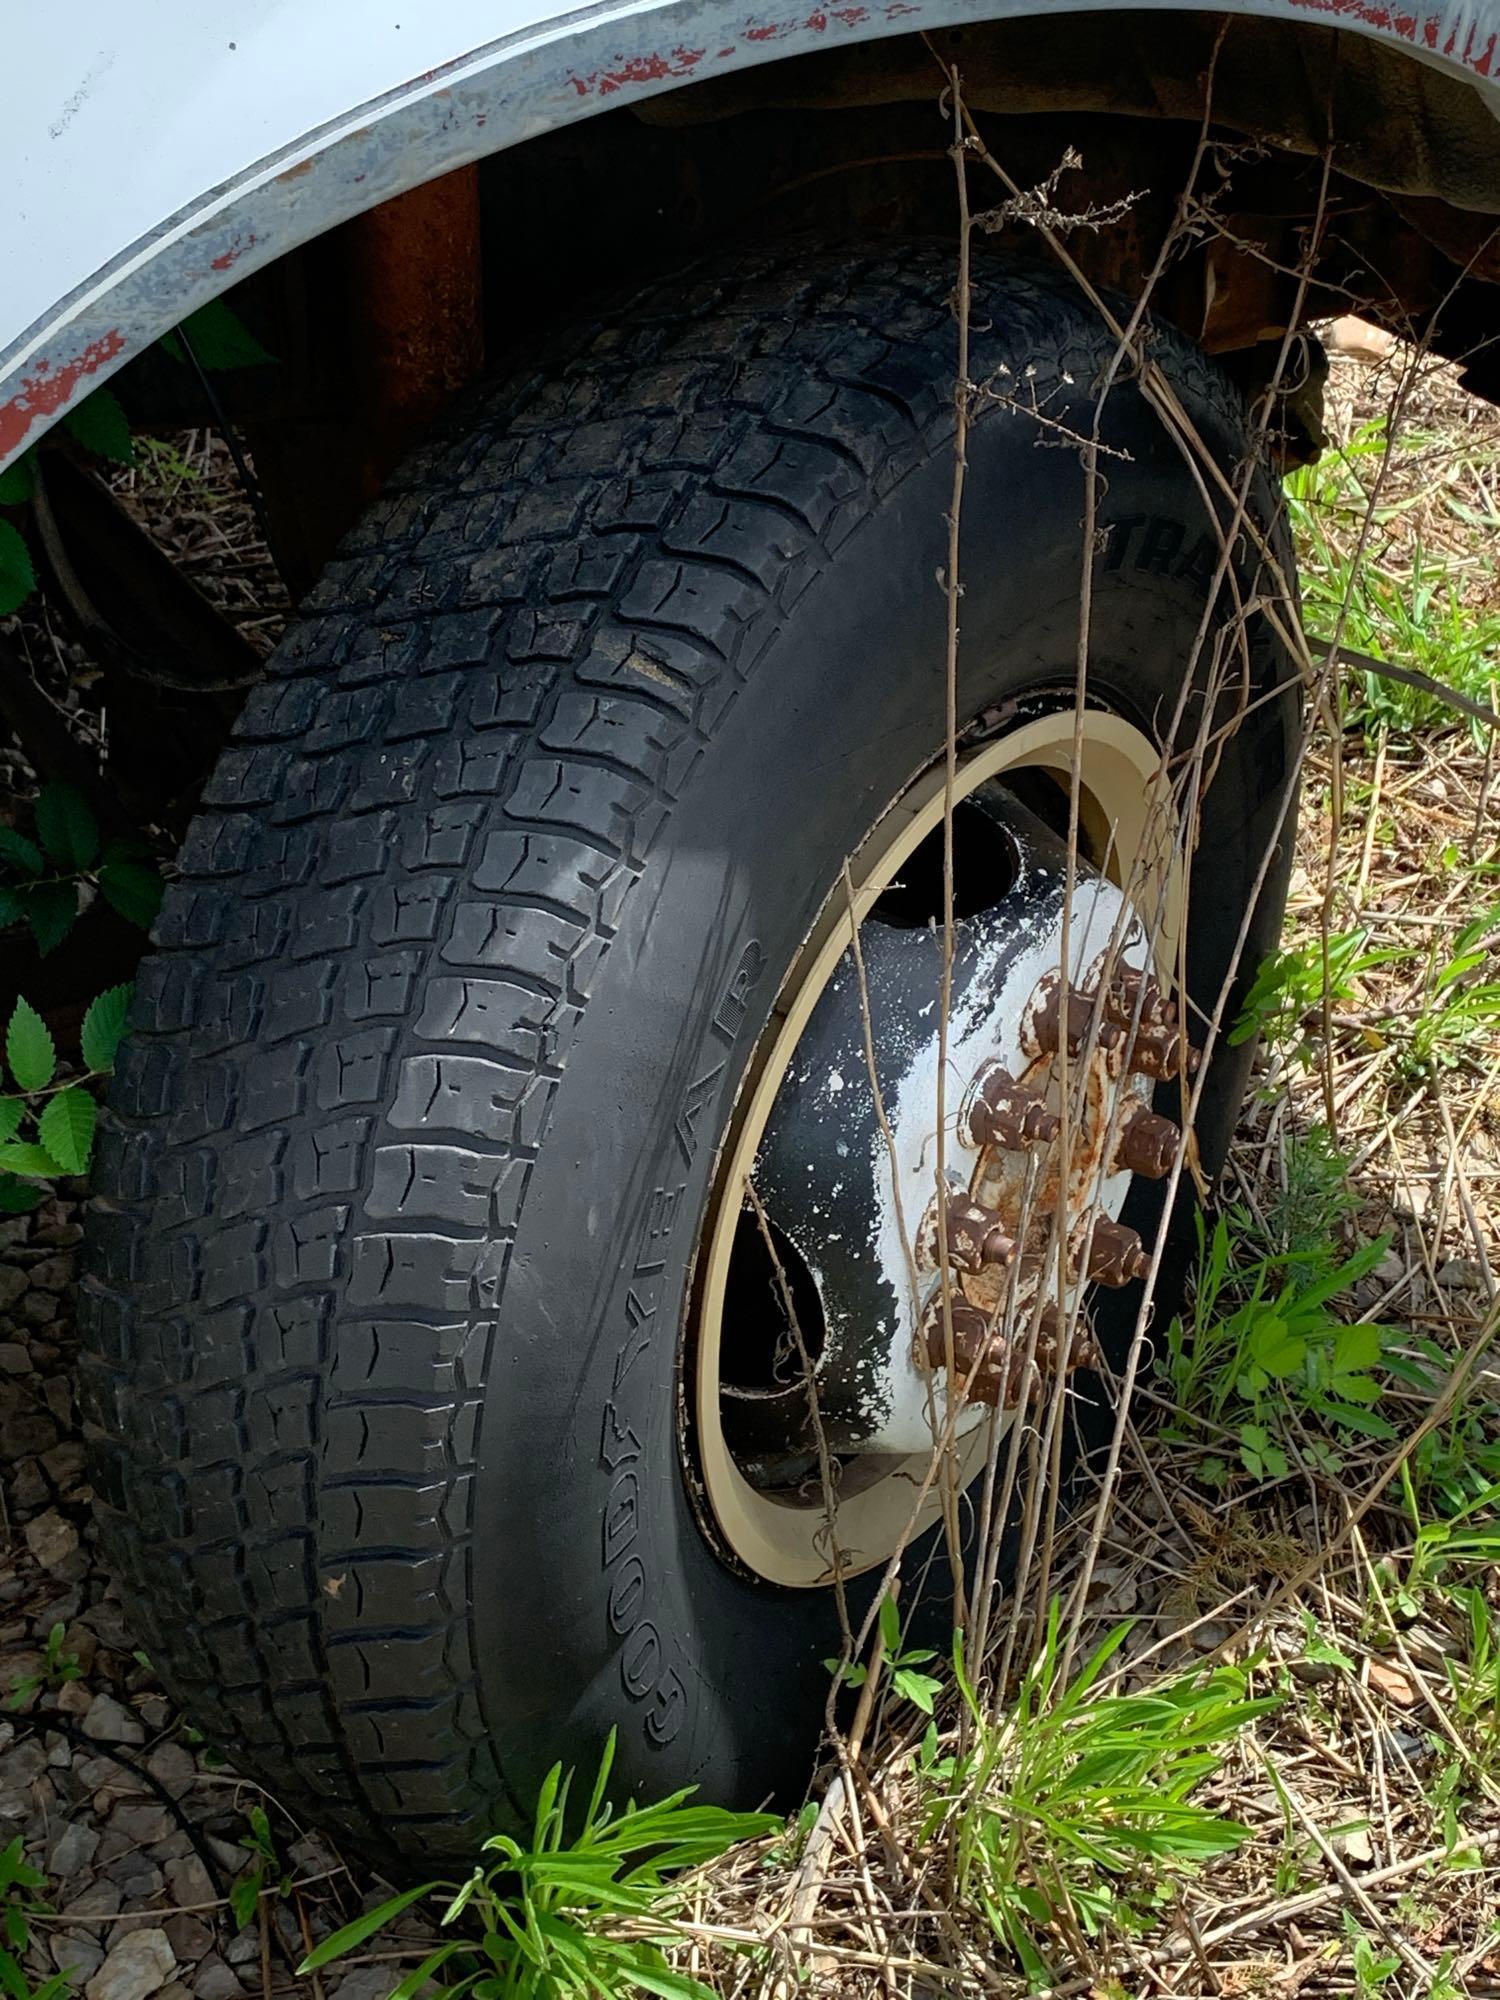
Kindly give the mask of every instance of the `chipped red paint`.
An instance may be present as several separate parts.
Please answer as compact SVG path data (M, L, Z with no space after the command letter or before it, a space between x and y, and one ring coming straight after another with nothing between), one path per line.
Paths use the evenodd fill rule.
M1287 0L1287 4L1303 10L1331 15L1338 19L1353 19L1374 30L1395 35L1414 44L1420 39L1429 49L1437 49L1444 24L1442 15L1430 15L1423 19L1413 12L1397 11L1377 0ZM1475 26L1470 25L1459 60L1476 74L1485 77L1490 74L1500 37L1491 34L1480 48L1475 48ZM1443 53L1451 58L1457 53L1459 23L1454 23L1443 43Z
M213 271L221 273L226 272L244 255L257 244L258 237L252 232L242 240L238 240L210 260L210 267ZM312 166L315 162L309 161L306 166Z
M38 362L35 374L23 379L16 394L0 407L0 459L21 447L34 425L58 414L70 404L80 383L121 352L126 344L122 333L114 329L88 344L76 358L55 368L45 359Z
M708 52L703 49L691 49L680 46L667 53L657 52L629 59L617 69L590 73L584 77L574 73L569 80L579 97L594 94L604 97L626 87L688 76Z

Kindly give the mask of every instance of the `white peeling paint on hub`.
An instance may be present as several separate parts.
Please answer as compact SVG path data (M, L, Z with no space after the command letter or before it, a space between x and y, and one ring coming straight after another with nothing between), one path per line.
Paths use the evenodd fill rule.
M968 1084L982 1063L996 1058L1018 1077L1032 1060L1022 1048L1022 1024L1037 985L1064 962L1061 904L1036 921L1034 938L1016 953L1014 915L1007 917L1003 941L1012 965L997 994L982 972L974 975L953 1007L949 1030L945 1164L968 1185L979 1156L958 1123ZM895 1200L889 1151L878 1129L872 1141L878 1206L870 1241L891 1306L878 1393L887 1413L866 1449L905 1455L928 1450L932 1443L932 1418L947 1421L946 1380L918 1367L914 1356L919 1300L912 1299L911 1267ZM932 1033L921 1040L885 1104L899 1169L901 1209L910 1236L935 1190L939 1046L936 998L931 1011ZM1146 969L1150 958L1139 922L1122 915L1126 901L1115 886L1092 876L1074 884L1069 942L1070 982L1077 985L1119 932L1119 968ZM1099 1212L1117 1219L1133 1177L1124 1171L1100 1179ZM985 1407L971 1403L958 1414L957 1433L965 1435L986 1417ZM935 979L941 941L934 936ZM923 1298L932 1287L917 1274Z

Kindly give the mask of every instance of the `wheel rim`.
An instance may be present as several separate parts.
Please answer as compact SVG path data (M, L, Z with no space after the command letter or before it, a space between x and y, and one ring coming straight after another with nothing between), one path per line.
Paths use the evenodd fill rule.
M839 1018L832 995L853 979L850 898L842 883L829 900L785 981L740 1090L735 1119L720 1156L688 1334L687 1471L708 1532L727 1559L767 1582L796 1589L829 1585L835 1558L820 1480L769 1478L763 1454L745 1444L784 1421L805 1420L807 1397L802 1371L763 1374L758 1350L748 1387L744 1341L736 1336L752 1281L747 1266L770 1236L776 1249L776 1297L787 1284L820 1384L847 1350L851 1310L860 1329L868 1293L852 1303L826 1275L830 1243L846 1235L832 1201L817 1224L815 1198L785 1190L800 1134L785 1135L789 1073ZM927 1215L926 1278L900 1246L888 1212L871 1237L871 1268L897 1305L879 1321L889 1350L869 1394L878 1411L873 1439L841 1457L836 1529L838 1567L846 1578L885 1562L904 1533L921 1534L937 1519L941 1500L935 1482L911 1528L912 1510L931 1451L931 1425L945 1410L948 1387L929 1320L929 1362L922 1366L922 1285L932 1299L932 1214ZM1092 833L1101 869L1088 871L1094 910L1111 928L1121 926L1119 883L1137 884L1132 903L1154 916L1128 963L1166 976L1174 959L1183 899L1178 845L1172 812L1150 798L1161 755L1143 732L1114 714L1091 709L1082 717L1081 817ZM871 915L899 882L903 868L942 827L944 773L928 770L890 807L849 861L849 881L863 945L882 931ZM993 813L999 779L1013 787L1034 773L1065 797L1075 754L1075 717L1071 708L1035 719L959 760L954 803L984 801ZM972 1112L955 1009L950 1011L949 1156L956 1173L1003 1213L1013 1214L1020 1181L1002 1163L1010 1147L983 1148L974 1172L958 1127ZM885 1110L898 1152L896 1173L871 1100L868 1143L877 1152L875 1174L920 1193L924 1096L908 1079ZM958 1481L966 1485L984 1462L996 1423L1006 1427L1013 1413L978 1400L981 1369L970 1375L956 1443ZM1072 1160L1058 1163L1064 1198L1113 1219L1132 1177L1114 1161L1075 1174ZM1047 1282L1028 1270L1024 1243L1016 1272L978 1267L962 1281L970 1295L990 1306L1005 1283L1021 1291ZM766 1172L767 1133L783 1213L747 1208L746 1185ZM1109 934L1093 925L1080 931L1075 897L1072 943L1075 979ZM1005 1039L981 1007L987 991L980 982L981 1017L968 1032L966 1048ZM998 918L988 926L997 967L1007 949L1015 959L1014 926ZM939 955L931 946L930 1014L936 1023ZM908 1240L922 1233L909 1201L903 1208ZM809 1152L828 1151L812 1125L803 1125ZM825 1088L843 1094L842 1066L828 1071ZM950 1253L965 1210L949 1208ZM913 1437L914 1398L919 1398L925 1445ZM1042 1053L1025 1079L1034 1083L1047 1059ZM899 1254L907 1280L901 1287L891 1265ZM910 1067L911 1076L931 1057L923 1047ZM881 1037L882 1019L871 1000L873 1034ZM864 1158L853 1132L844 1153ZM937 1130L933 1089L930 1146ZM841 1327L845 1346L828 1349ZM1029 896L1034 870L1019 891Z

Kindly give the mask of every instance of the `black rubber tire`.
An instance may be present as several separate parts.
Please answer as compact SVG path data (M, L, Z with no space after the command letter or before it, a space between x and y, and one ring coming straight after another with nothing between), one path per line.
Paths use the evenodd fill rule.
M308 600L218 767L161 915L101 1148L84 1306L97 1487L108 1552L151 1658L206 1733L295 1807L384 1858L458 1855L518 1816L553 1758L588 1766L617 1724L620 1786L642 1796L697 1782L711 1798L748 1802L804 1783L823 1708L833 1612L824 1593L774 1592L736 1574L707 1543L688 1500L675 1438L679 1322L718 1137L782 974L858 839L942 743L944 594L955 344L950 246L739 254L630 303L531 381L486 392L396 476ZM1077 452L1055 430L991 403L972 438L966 500L961 712L1072 684L1083 488ZM1093 687L1148 728L1172 706L1203 610L1214 534L1177 450L1129 382L1114 391L1093 617ZM1262 699L1225 747L1201 816L1189 983L1216 994L1285 790L1295 701ZM974 371L1085 430L1110 336L1068 286L981 259L976 274ZM1161 329L1154 352L1226 468L1248 450L1240 400L1203 354ZM1211 1162L1236 1116L1248 1053L1231 1052L1210 1082L1199 1139ZM1255 695L1282 684L1288 664L1258 620L1250 632ZM1279 861L1251 929L1248 968L1275 937L1285 877Z

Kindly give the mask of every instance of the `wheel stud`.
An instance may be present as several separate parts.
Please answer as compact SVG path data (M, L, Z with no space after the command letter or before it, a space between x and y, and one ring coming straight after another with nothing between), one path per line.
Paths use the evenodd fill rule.
M967 1130L975 1146L993 1145L1016 1151L1033 1144L1050 1144L1061 1129L1061 1119L1048 1109L1041 1094L1021 1084L997 1061L983 1064L974 1079L967 1115Z
M1118 971L1106 989L1105 1013L1112 1022L1127 1030L1136 1019L1136 1005L1139 997L1139 1025L1142 1030L1172 1028L1178 1024L1178 1010L1175 1002L1163 994L1154 976L1149 973L1126 968Z
M1158 1080L1172 1080L1182 1074L1193 1075L1200 1065L1201 1057L1177 1027L1163 1027L1139 1033L1129 1057L1129 1066L1133 1072Z
M1143 1105L1132 1112L1119 1134L1113 1164L1116 1171L1123 1169L1151 1179L1161 1179L1169 1172L1176 1157L1181 1138L1179 1128L1169 1119L1160 1116Z
M1045 1054L1057 1054L1060 1044L1061 984L1053 974L1045 983L1046 989L1031 1015L1030 1028L1039 1051ZM1067 996L1067 1047L1070 1058L1079 1055L1084 1047L1094 1022L1097 993L1070 989ZM1125 1039L1125 1030L1111 1020L1100 1018L1095 1033L1095 1047L1107 1055L1121 1050Z
M992 1323L991 1315L957 1295L949 1301L954 1375L965 1386L969 1401L1010 1409L1020 1404L1025 1353L1029 1336L1025 1314L1017 1323L1010 1344ZM1034 1370L1029 1371L1034 1386L1057 1373L1065 1332L1064 1318L1054 1303L1042 1308L1033 1352ZM946 1367L948 1352L941 1295L934 1292L923 1315L924 1350L928 1366L935 1370ZM1099 1364L1101 1353L1088 1318L1079 1312L1063 1366L1063 1372Z
M939 1200L942 1199L947 1257L950 1265L974 1274L992 1266L1007 1267L1014 1263L1019 1247L1007 1231L1001 1214L971 1200L967 1193L955 1191L930 1202L918 1230L917 1251L919 1261L932 1270L939 1267L943 1242L939 1232Z
M1150 1267L1149 1257L1136 1230L1101 1216L1093 1220L1092 1226L1086 1221L1075 1235L1075 1270L1080 1265L1080 1253L1086 1253L1083 1275L1089 1280L1112 1288L1122 1287L1134 1279L1145 1277Z

